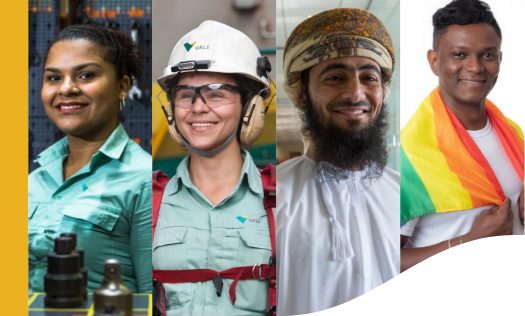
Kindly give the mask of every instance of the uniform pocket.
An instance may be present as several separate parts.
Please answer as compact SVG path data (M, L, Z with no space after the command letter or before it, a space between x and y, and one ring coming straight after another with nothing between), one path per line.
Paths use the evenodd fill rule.
M64 220L73 220L80 224L95 225L94 229L102 228L105 231L111 232L113 229L121 214L121 210L101 205L96 206L84 204L69 204L57 210L65 216Z
M116 254L126 257L130 256L128 252L121 251L118 249L127 249L124 247L129 247L129 231L126 229L117 230L116 225L120 218L122 210L101 205L77 204L65 204L57 207L56 211L62 214L59 231L62 233L77 233L77 247L84 250L85 256L85 265L88 270L100 271L100 267L94 267L96 262L103 262L110 258L115 258ZM129 270L126 271L127 267L122 267L122 273L129 275ZM121 263L125 264L127 258L121 258Z
M269 235L247 231L239 230L239 266L252 266L258 263L267 264L271 255L271 244ZM234 307L238 309L260 313L264 313L268 307L268 280L243 280L238 282L236 289L236 301Z
M187 227L163 227L155 231L155 237L153 241L152 260L153 270L184 270L188 269L187 256L187 251L185 243L185 236L187 231ZM192 283L182 283L180 284L164 284L166 296L167 309L178 309L182 307L181 305L190 301L192 297Z
M164 270L175 270L188 269L187 262L187 250L184 241L187 230L187 227L165 227L156 231L154 240L153 241L153 245L152 262L155 269Z
M239 265L242 266L251 265L259 263L268 263L271 255L271 244L269 235L249 231L239 230L240 241L239 246Z

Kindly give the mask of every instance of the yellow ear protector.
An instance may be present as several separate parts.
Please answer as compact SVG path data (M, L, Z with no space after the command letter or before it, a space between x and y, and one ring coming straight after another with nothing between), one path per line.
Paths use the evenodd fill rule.
M264 99L261 95L263 91L270 89L269 86L259 92L259 94L254 96L244 107L240 122L241 127L238 131L238 140L242 143L248 145L252 144L262 134L265 122L265 115L268 108L264 109ZM271 65L267 56L262 56L257 58L257 74L261 77L265 77L268 81L271 85L271 80L268 74L271 70Z
M264 98L261 94L265 91L270 89L269 86L260 91L257 95L253 96L250 101L244 105L239 125L222 146L216 150L211 152L203 152L191 146L180 133L176 125L174 114L174 106L169 102L167 111L162 107L168 122L168 129L171 136L178 144L184 146L192 152L205 157L211 157L217 154L225 148L236 136L241 143L248 145L252 144L261 134L263 130L265 121L265 115L268 108L264 108ZM271 70L270 62L266 56L257 57L257 72L259 76L267 78L270 83L271 80L268 74Z

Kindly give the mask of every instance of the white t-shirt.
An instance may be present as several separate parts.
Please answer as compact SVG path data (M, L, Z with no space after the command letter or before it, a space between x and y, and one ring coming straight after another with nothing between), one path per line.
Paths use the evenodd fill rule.
M401 235L410 236L406 247L414 247L416 248L428 246L466 234L471 230L473 224L484 210L491 208L491 206L485 206L477 208L459 211L444 213L423 215L408 222L401 228ZM513 234L524 234L524 229L519 218L518 210L518 199L522 189L523 184L519 178L499 139L497 132L493 129L489 120L487 120L487 124L483 129L475 131L467 131L487 160L490 166L495 174L506 197L511 198L511 208L514 214L514 223Z
M310 157L302 156L285 162L277 167L277 205L276 212L277 256L277 316L302 314L320 311L346 302L378 286L399 274L399 173L385 167L382 177L363 190L359 179L328 182L337 219L342 226L349 239L354 256L341 261L334 261L332 254L332 229L327 209L323 199L322 186L316 172L316 164ZM359 190L359 194L351 194Z

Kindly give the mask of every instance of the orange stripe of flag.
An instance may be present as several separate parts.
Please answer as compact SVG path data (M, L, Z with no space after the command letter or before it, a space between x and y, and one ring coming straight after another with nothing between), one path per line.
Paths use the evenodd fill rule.
M439 93L439 89L435 89L431 94L431 99L434 115L437 142L438 146L445 156L450 170L457 175L464 189L469 192L472 202L473 208L482 205L487 205L487 201L492 201L500 205L503 200L495 188L493 182L488 178L486 170L470 152L464 144L456 137L449 136L445 131L454 131L463 130L467 135L469 140L473 143L473 141L457 118L450 112L443 102ZM454 126L453 119L456 119L461 128ZM488 163L482 154L479 152L487 165ZM479 151L477 147L474 142L474 147ZM496 178L497 188L499 185ZM462 135L458 133L460 139ZM490 172L493 173L489 166Z

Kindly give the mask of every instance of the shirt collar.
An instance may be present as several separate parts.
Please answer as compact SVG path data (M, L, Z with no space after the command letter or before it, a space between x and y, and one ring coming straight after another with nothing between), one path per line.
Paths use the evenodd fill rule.
M251 155L246 150L242 149L241 152L244 162L241 172L240 180L234 189L235 192L246 177L250 189L256 194L263 195L262 183L260 173L258 169L253 162ZM181 188L180 183L184 184L186 187L198 190L190 180L188 167L190 160L190 156L186 156L181 162L177 168L174 178L168 184L166 188L167 195L172 195L178 192Z
M96 154L102 153L108 157L114 159L119 159L121 156L127 144L129 138L121 123L117 127ZM57 159L62 158L69 154L68 139L65 137L38 155L35 161L42 166L46 165Z
M119 159L123 153L129 139L129 137L125 130L123 126L119 122L119 124L104 144L98 151L113 159Z

